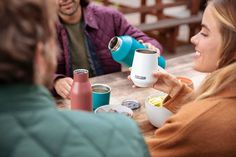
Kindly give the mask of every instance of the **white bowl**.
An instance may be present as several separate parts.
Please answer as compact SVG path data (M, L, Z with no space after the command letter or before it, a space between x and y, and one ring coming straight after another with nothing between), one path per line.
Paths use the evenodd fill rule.
M93 112L97 113L102 112L111 112L120 113L130 117L134 116L133 115L133 111L129 108L125 106L121 105L104 105L99 107Z
M154 105L149 103L149 99L153 98L154 97L167 96L166 94L162 92L157 92L159 93L149 96L145 101L145 110L148 118L151 124L158 128L161 127L170 116L174 114L173 113L164 107L162 106L158 107Z

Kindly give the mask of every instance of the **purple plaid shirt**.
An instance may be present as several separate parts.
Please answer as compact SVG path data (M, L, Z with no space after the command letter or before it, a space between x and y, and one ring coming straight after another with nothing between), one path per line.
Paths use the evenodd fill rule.
M96 59L92 58L99 62L102 73L97 75L104 74L120 71L121 69L121 65L114 61L108 48L108 44L111 38L115 36L128 35L133 37L138 40L142 40L145 42L151 43L162 51L161 45L155 40L148 37L134 26L130 25L121 13L111 8L90 4L90 5L83 9L83 17L85 25L84 28L85 34L91 43L87 45L89 52L91 49L95 51ZM59 44L61 48L60 55L59 55L57 71L55 79L59 77L67 76L72 77L71 68L71 59L68 34L64 26L59 22L57 24L57 32Z

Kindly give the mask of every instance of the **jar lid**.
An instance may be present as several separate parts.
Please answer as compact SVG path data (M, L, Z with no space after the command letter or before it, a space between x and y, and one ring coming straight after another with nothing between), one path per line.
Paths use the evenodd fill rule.
M127 107L133 110L140 108L141 104L136 100L130 99L129 100L125 100L120 104Z

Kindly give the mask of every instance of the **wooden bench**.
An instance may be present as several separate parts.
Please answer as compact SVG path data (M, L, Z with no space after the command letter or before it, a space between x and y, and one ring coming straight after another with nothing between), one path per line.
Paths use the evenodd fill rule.
M194 25L196 25L200 26L201 21L202 17L202 14L198 14L200 15L193 15L189 17L183 18L176 18L166 19L162 19L154 23L144 23L137 26L136 27L150 36L155 38L158 39L165 49L171 53L175 53L178 42L177 44L177 39L179 28L179 26L183 25L187 25L190 27L189 28Z
M172 2L164 3L163 4L163 0L154 0L154 4L150 5L147 4L148 0L137 0L137 3L139 3L139 6L137 7L125 5L121 0L91 0L93 1L101 3L106 6L109 6L117 9L120 11L125 14L134 13L140 13L140 23L145 23L146 21L146 15L152 15L157 17L158 19L169 18L169 16L164 15L163 10L167 8L171 8L181 6L187 6L190 11L190 14L193 15L198 13L200 5L200 1L203 1L201 0L173 0Z
M120 11L125 14L132 13L140 13L140 23L137 27L148 35L155 38L160 41L161 44L170 52L176 52L177 42L178 30L179 26L184 24L188 24L189 28L190 28L189 37L195 34L196 30L199 26L201 20L201 16L197 16L199 12L200 4L200 0L173 0L167 3L162 0L154 0L154 4L148 5L148 0L137 0L137 2L140 5L137 7L125 5L124 1L116 0L92 0L98 2L99 2L106 6L110 6L114 7ZM163 11L168 8L183 6L187 8L190 13L190 17L184 18L177 18L173 15L174 16L166 15ZM146 16L149 15L156 17L157 22L153 23L146 23Z
M202 18L202 15L194 15L189 17L183 18L178 18L166 19L160 20L154 23L143 23L137 26L136 27L145 32L153 30L157 30L162 29L171 28L186 24L193 24L200 23Z

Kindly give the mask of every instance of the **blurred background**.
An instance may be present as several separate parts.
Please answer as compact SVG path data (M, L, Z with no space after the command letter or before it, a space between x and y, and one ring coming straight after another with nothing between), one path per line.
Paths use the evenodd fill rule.
M136 26L144 32L150 36L156 39L163 45L164 49L163 56L167 59L173 58L194 52L193 46L189 43L191 36L192 36L199 31L200 27L201 19L203 10L205 6L206 0L125 0L92 0L92 2L99 5L103 5L111 7L116 9L120 11L124 14L126 18L131 24Z

